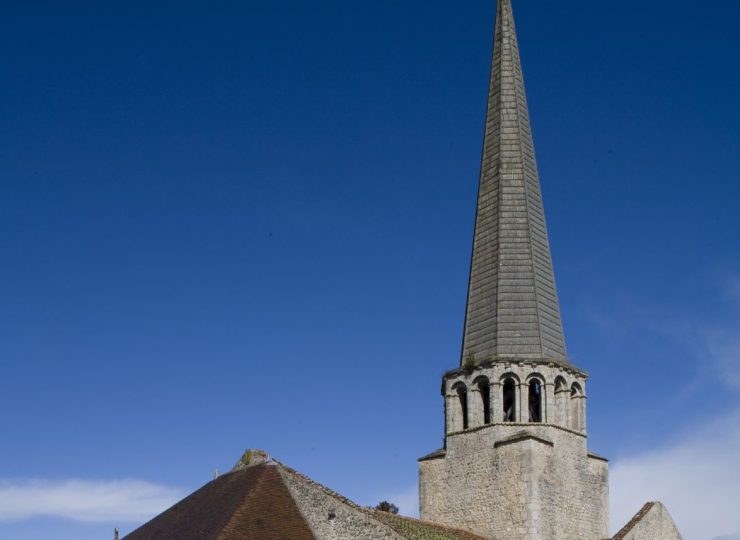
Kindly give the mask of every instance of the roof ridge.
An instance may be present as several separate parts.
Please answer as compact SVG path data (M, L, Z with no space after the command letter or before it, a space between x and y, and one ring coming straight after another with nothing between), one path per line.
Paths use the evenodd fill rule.
M327 494L339 500L344 503L359 509L366 509L362 506L334 491L322 484L288 466L273 457L272 460L278 467L313 486L318 488Z
M463 533L472 537L473 538L479 538L482 540L486 540L486 538L466 529L457 528L431 521L400 514L394 514L376 509L366 509L373 514L387 514L392 519L399 519L409 521L455 533ZM387 524L396 531L401 532L390 524Z
M612 540L620 540L624 538L645 516L654 506L657 503L653 501L644 504L643 506L624 527L617 532L617 534L612 537Z

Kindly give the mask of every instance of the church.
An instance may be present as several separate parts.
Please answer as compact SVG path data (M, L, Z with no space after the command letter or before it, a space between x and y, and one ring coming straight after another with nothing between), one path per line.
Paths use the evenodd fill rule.
M444 407L444 446L419 459L419 520L360 506L258 450L248 450L229 473L221 475L124 538L131 540L363 539L472 540L603 540L609 538L608 521L609 503L608 460L587 448L587 373L569 362L563 332L513 15L511 0L498 0L493 55L462 346L456 368L443 375L441 388ZM663 504L650 501L612 539L617 540L676 540L682 538Z

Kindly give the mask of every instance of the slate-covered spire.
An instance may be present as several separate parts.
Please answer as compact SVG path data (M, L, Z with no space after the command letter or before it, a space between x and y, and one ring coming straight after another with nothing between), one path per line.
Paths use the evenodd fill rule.
M470 276L461 361L464 366L472 357L477 364L492 358L513 359L554 359L566 363L566 353L546 227L514 22L511 0L498 0L493 56Z

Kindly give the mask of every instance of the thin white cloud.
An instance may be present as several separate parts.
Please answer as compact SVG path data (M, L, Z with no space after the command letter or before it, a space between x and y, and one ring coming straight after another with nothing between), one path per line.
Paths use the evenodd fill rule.
M740 275L733 273L725 274L723 277L723 281L725 285L724 289L731 300L736 302L736 303L740 304Z
M713 362L717 369L720 376L720 382L731 386L740 391L740 330L735 333L724 330L711 329L703 331L703 336L707 355ZM736 328L740 328L740 319L736 322Z
M169 507L182 496L182 491L173 488L138 480L127 479L110 481L69 480L59 481L35 480L0 480L0 521L20 521L40 516L65 518L85 522L140 522L150 518Z
M613 462L610 473L611 524L613 532L626 523L645 501L660 500L666 505L686 540L740 540L740 515L738 508L740 495L740 409L724 413L708 408L706 412L707 424L689 431L662 448ZM734 396L740 389L740 318L737 313L728 313L723 321L712 326L700 323L676 325L682 337L675 337L690 344L713 377L714 386L712 391L728 392ZM740 305L740 279L732 275L726 282L724 299L732 305Z
M740 530L739 532L729 535L724 535L720 537L716 537L711 540L740 540Z
M710 323L700 321L688 327L693 328L694 340L698 345L695 349L698 358L709 361L715 368L715 373L720 383L732 387L735 391L740 391L740 275L734 273L725 275L722 284L722 299L730 308L717 320Z
M611 465L610 476L611 527L614 533L629 520L646 501L659 500L665 504L686 540L704 540L734 533L740 529L740 515L737 510L740 494L740 411L713 423L707 428L697 431L667 447L626 459L618 459Z

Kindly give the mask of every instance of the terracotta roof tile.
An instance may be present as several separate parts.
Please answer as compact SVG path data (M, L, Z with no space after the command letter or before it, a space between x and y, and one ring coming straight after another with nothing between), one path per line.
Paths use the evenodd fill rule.
M305 540L315 540L281 478L275 465L261 465L250 468L228 473L209 483L127 536L124 540L282 540L286 539Z

